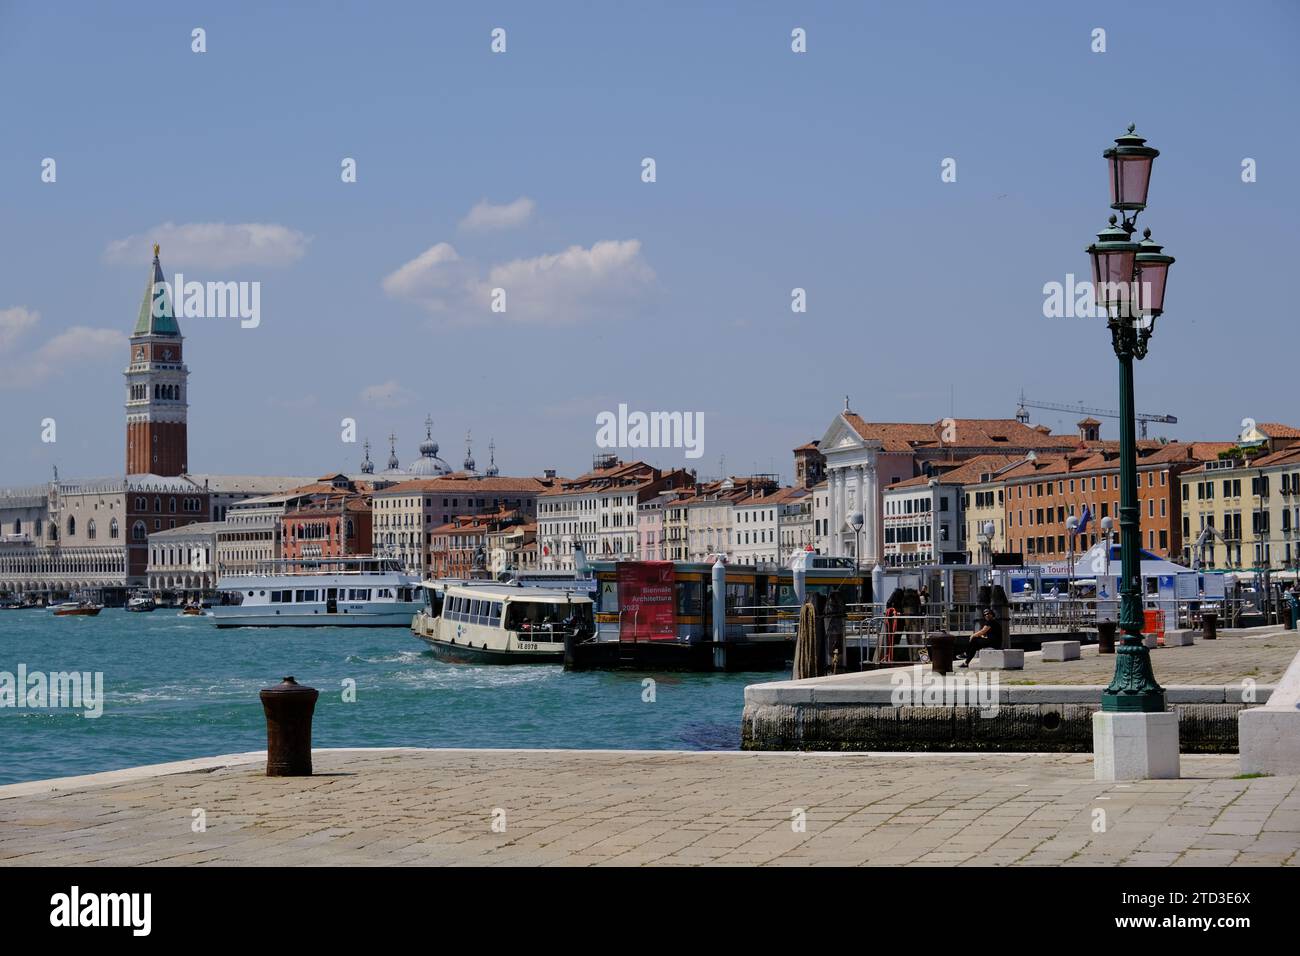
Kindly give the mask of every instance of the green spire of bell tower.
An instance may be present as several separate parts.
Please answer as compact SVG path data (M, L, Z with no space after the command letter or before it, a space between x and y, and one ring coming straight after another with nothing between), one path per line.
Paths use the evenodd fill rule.
M175 316L171 300L164 285L164 277L159 258L159 245L155 244L150 279L145 290L137 322L132 336L155 335L180 336L180 332Z

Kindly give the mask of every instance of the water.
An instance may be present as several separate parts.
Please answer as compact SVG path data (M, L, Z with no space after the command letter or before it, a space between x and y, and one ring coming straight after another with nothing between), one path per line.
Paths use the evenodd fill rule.
M107 608L96 617L54 617L44 610L0 611L0 670L16 674L20 663L33 672L86 671L103 673L104 714L90 720L78 710L34 710L0 706L0 784L266 748L265 723L257 692L288 674L320 691L313 728L314 747L378 746L508 748L737 749L744 687L773 674L566 673L558 666L475 666L442 664L405 628L248 628L217 630L207 618L179 616L173 609L140 614ZM642 702L646 676L655 678L655 703ZM343 702L344 680L356 681L356 702Z

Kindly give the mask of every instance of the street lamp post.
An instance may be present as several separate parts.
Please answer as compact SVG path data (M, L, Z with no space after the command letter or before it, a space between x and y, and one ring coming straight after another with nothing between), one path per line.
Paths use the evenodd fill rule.
M1092 259L1095 302L1105 309L1119 368L1120 403L1121 547L1120 606L1119 625L1124 637L1117 649L1115 675L1101 696L1103 713L1164 713L1165 691L1156 681L1142 633L1140 561L1140 518L1135 431L1133 361L1144 359L1157 317L1162 313L1167 272L1174 259L1162 254L1162 247L1151 240L1148 228L1141 243L1132 241L1137 214L1145 209L1153 159L1159 154L1130 128L1104 154L1110 170L1112 208L1120 212L1121 222L1112 214L1108 226L1087 249Z

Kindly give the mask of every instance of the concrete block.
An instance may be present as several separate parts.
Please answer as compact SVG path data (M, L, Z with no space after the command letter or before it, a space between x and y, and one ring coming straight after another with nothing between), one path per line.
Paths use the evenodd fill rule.
M1097 711L1093 716L1094 779L1101 781L1160 779L1177 779L1180 775L1178 716L1172 712L1150 713L1116 713Z
M1238 714L1238 729L1241 769L1243 773L1300 774L1300 654L1298 654L1274 689L1265 706L1247 708Z
M984 648L979 653L976 659L972 662L971 667L980 670L1021 670L1024 666L1024 651L1017 649L1006 649Z
M1081 643L1077 641L1054 641L1042 643L1042 660L1061 662L1080 659L1081 655Z
M1188 646L1194 644L1196 632L1189 629L1175 630L1166 632L1165 639L1165 646L1169 647L1176 646Z

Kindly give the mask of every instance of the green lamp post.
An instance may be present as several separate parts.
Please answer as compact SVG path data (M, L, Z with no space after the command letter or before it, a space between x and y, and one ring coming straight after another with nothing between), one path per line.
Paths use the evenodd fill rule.
M1144 359L1157 317L1162 314L1168 268L1174 261L1146 232L1142 243L1132 241L1137 214L1145 209L1153 159L1159 154L1130 128L1104 154L1110 169L1112 207L1124 217L1120 220L1112 214L1108 226L1087 249L1092 260L1095 300L1105 310L1119 367L1120 402L1121 558L1119 626L1124 638L1116 650L1116 668L1111 682L1102 695L1102 711L1125 713L1156 713L1165 711L1165 692L1155 679L1148 650L1143 640L1140 509L1138 491L1133 361Z

